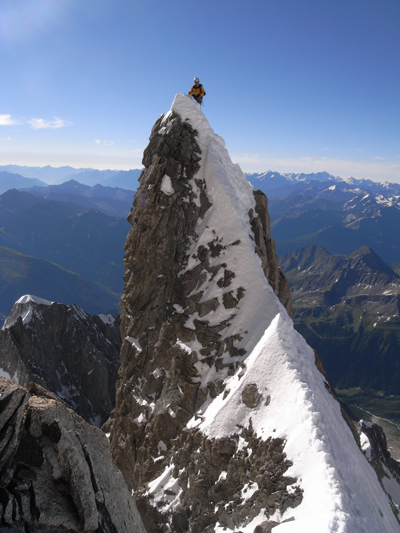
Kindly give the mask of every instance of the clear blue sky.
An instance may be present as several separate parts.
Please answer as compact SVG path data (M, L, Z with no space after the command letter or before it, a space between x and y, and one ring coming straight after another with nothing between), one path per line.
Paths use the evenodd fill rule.
M200 2L171 0L0 0L0 164L43 165L122 169L141 168L141 156L155 120L169 109L176 93L187 93L197 75L207 91L203 110L215 132L223 137L233 160L238 162L244 171L312 172L325 170L335 175L400 182L400 0L204 0Z

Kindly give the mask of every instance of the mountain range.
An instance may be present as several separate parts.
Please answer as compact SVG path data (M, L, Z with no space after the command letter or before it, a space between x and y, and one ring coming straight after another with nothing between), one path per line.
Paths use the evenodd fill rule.
M271 220L271 226L279 256L308 245L319 245L325 248L329 253L337 255L346 255L363 245L369 246L389 265L400 261L400 236L398 230L400 226L400 184L380 183L369 180L357 180L352 178L344 180L325 173L305 175L281 174L268 172L263 174L253 174L248 176L252 184L267 194L269 201L269 209Z
M270 171L263 173L246 174L253 187L263 191L268 197L272 228L279 256L307 245L321 245L331 254L346 255L362 245L370 246L386 263L395 266L400 262L400 238L396 228L400 227L400 185L349 178L345 180L324 172L309 174L284 174ZM56 169L49 167L20 167L12 166L0 167L8 171L0 173L0 191L11 187L22 189L36 195L63 202L69 202L87 209L94 208L112 216L127 216L132 193L137 189L140 170L122 171L99 171L92 169L74 169L67 167ZM36 182L28 183L20 176L14 175L15 185L9 170L18 171L27 176L39 176L44 179L53 172L63 177L64 182L56 187ZM1 177L5 174L3 186Z
M4 320L19 297L25 294L40 294L42 298L67 304L75 303L79 305L89 313L97 313L118 312L120 295L104 286L74 272L68 270L50 261L20 253L0 245L0 317Z
M306 533L336 532L399 533L400 470L387 451L384 435L375 425L363 422L355 426L338 401L314 346L309 346L294 327L290 315L299 315L318 337L342 338L353 328L364 340L363 331L394 327L399 276L366 245L339 259L315 246L282 259L295 292L294 306L286 277L279 268L266 195L254 190L228 154L223 139L213 132L200 107L186 95L177 95L170 111L156 121L143 157L144 170L128 219L130 229L125 241L124 286L121 302L121 362L114 409L103 428L110 440L88 425L39 384L31 383L28 390L0 376L0 490L0 526L19 531L77 531L170 533L269 532ZM101 366L115 376L115 349L120 341L113 332L110 339L103 334L110 320L89 316L77 307L52 303L27 295L16 303L0 334L3 364L11 354L11 363L2 370L17 377L24 365L28 371L25 380L37 377L91 421L100 422L85 389ZM64 202L19 191L7 191L0 199L1 238L13 246L26 247L78 267L95 277L109 268L117 228L122 219L74 204L67 190ZM309 194L288 203L286 185L280 179L280 220L291 217L316 200ZM335 202L317 208L338 215L344 191L338 189ZM105 405L107 411L112 403L110 382L99 375ZM287 181L314 190L314 180L292 175ZM100 361L101 345L114 341L109 361ZM73 196L96 197L72 182ZM109 464L108 449L127 483ZM144 525L138 516L130 494L135 497ZM63 359L71 357L71 370L65 370ZM316 183L331 184L329 175ZM370 352L376 357L380 346L374 345ZM360 207L353 220L362 220Z
M112 187L100 185L88 186L71 179L59 185L37 186L26 188L19 188L19 192L27 192L38 197L63 203L73 204L83 210L95 209L110 216L119 217L126 217L130 210L132 204L134 191L116 187Z
M48 184L61 184L72 179L88 186L100 185L114 187L118 187L132 190L136 190L141 169L132 169L127 171L115 170L100 170L88 168L83 168L77 169L68 166L60 167L52 167L48 165L44 167L33 167L14 165L4 165L0 167L0 193L5 191L8 183L8 188L16 188L34 186L34 185L45 186ZM36 182L31 181L31 186L25 181L28 178ZM20 179L24 176L25 180ZM26 183L21 186L20 183Z
M2 259L0 263L0 275L3 281L1 286L2 296L0 307L0 312L6 316L14 303L22 294L40 294L43 298L68 304L75 302L91 313L116 311L123 284L123 248L128 228L125 215L121 218L111 217L97 210L81 208L75 204L59 202L12 189L0 196L0 243Z
M286 276L292 293L295 327L318 353L332 383L340 396L352 410L354 416L371 419L371 412L397 425L400 421L399 413L400 395L400 375L398 363L398 348L400 344L400 277L367 246L361 247L345 257L333 256L320 246L307 246L280 257L280 265ZM392 425L395 449L399 452L398 433Z

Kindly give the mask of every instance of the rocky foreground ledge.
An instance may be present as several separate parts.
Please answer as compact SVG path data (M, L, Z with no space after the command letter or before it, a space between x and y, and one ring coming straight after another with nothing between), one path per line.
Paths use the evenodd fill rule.
M0 531L53 533L80 532L113 533L146 533L132 498L119 471L112 464L107 436L97 428L88 424L49 392L32 382L28 390L0 376Z

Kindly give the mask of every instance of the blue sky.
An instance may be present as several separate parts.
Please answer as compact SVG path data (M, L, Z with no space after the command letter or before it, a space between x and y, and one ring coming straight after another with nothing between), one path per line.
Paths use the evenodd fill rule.
M122 169L139 168L152 126L158 117L169 110L175 94L188 92L196 75L207 90L203 110L215 132L223 136L231 156L245 172L273 170L284 172L327 171L335 175L400 182L400 0L280 0L246 1L204 0L200 2L151 0L0 0L0 164L43 165Z

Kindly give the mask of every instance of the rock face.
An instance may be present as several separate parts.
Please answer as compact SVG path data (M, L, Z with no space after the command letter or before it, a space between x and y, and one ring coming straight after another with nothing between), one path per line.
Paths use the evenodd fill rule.
M361 444L364 454L376 472L383 489L387 493L394 510L395 514L399 514L400 496L398 489L400 482L400 464L392 458L387 446L386 436L382 428L377 424L368 422L361 420L358 425L358 429L360 436Z
M115 383L118 375L120 343L119 322L112 315L89 315L76 305L64 305L30 296L24 296L15 304L0 333L0 373L26 387L33 380L53 392L90 423L99 426L107 419L115 403Z
M128 220L132 226L125 245L125 288L121 303L121 325L122 341L120 379L117 383L116 406L109 421L112 456L134 494L148 533L210 533L218 531L267 531L284 523L286 533L329 531L328 522L345 531L360 531L360 516L368 515L371 526L390 531L400 530L372 469L367 464L315 364L315 354L295 331L287 312L291 313L291 299L286 280L280 271L270 231L266 196L252 189L238 166L232 163L221 138L212 131L199 106L185 95L177 95L170 112L155 123L143 159L144 169ZM336 464L336 450L345 448L350 458L345 465ZM337 497L351 485L355 492L362 487L353 499ZM382 515L371 505L372 495L364 493L366 485L378 500Z
M27 533L41 532L46 533L96 532L103 533L145 533L140 517L121 475L112 463L107 439L103 432L87 423L50 393L38 385L32 383L29 391L0 376L0 530Z
M229 325L246 293L246 288L238 283L236 270L226 262L226 251L240 247L240 238L228 242L212 228L207 243L198 245L197 224L204 219L211 205L206 182L199 174L201 150L194 127L174 112L166 119L160 118L153 128L149 145L143 154L144 169L128 221L133 225L126 242L125 269L125 287L121 309L121 331L123 336L121 377L117 387L118 404L114 414L115 420L112 435L112 445L115 462L122 470L130 487L137 489L159 475L165 468L173 453L177 463L187 468L199 445L210 448L209 457L202 460L203 468L200 482L195 467L179 482L192 487L184 496L179 518L173 518L178 531L188 531L189 510L200 483L204 494L211 490L232 456L237 455L237 466L232 460L222 499L217 489L213 498L193 507L191 531L212 531L216 516L213 510L215 503L234 496L238 486L247 484L240 477L248 453L254 453L261 465L266 456L274 464L269 473L274 479L273 492L282 491L270 504L274 510L278 500L283 507L301 500L300 492L289 497L284 488L295 480L283 477L289 465L282 454L283 440L272 439L265 448L256 446L257 437L250 430L246 447L238 450L239 434L221 441L210 441L196 431L182 434L183 428L209 396L213 399L224 390L223 375L233 374L239 367L247 351L240 345L241 334L229 335ZM249 227L264 272L274 290L291 312L291 296L285 279L279 268L274 244L270 234L266 195L256 190L253 198L254 204L247 214ZM163 519L144 497L138 500L146 515L146 525L150 531L168 531L167 523L158 530ZM221 374L221 379L211 379L201 385L197 381L199 374L196 364L201 359ZM256 499L252 513L236 505L228 512L237 515L237 522L247 514L258 514L260 508L266 505L267 495ZM199 355L183 344L196 339L198 343ZM220 520L233 524L221 502ZM219 297L207 298L210 283L218 289ZM209 460L212 456L219 462L210 473ZM196 265L188 269L189 255L196 258ZM222 318L211 324L209 318L219 314ZM154 405L152 416L149 410L149 397ZM167 176L171 185L167 192L165 185ZM186 324L189 318L195 316L192 326ZM125 390L132 390L133 394L126 395Z
M251 219L256 246L256 253L260 256L264 273L270 285L273 289L291 317L293 316L292 298L290 290L285 276L279 267L276 251L275 244L271 236L270 219L268 211L268 200L266 195L260 190L255 190L254 195L256 202L256 206L255 211L257 216Z

